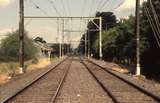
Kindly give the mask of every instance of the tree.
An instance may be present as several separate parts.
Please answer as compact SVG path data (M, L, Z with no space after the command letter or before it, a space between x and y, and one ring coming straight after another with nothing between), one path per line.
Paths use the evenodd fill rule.
M146 2L145 2L142 7L142 11L141 26L141 42L142 40L144 41L140 43L146 44L144 46L143 52L141 56L142 72L146 75L150 77L155 77L160 76L159 73L160 75L159 65L160 67L160 61L159 63L160 59L159 60L160 56L159 51L160 53L160 48L157 44L153 31L149 22L148 19L147 15L145 11L144 7L146 4L148 8L152 8L151 7L151 6L149 2L150 1ZM154 6L154 10L155 9L159 19L160 19L160 4L159 0L152 0ZM149 9L150 14L154 21L153 15L153 12ZM156 21L152 22L155 24L156 24Z
M102 17L102 30L105 31L106 31L116 26L117 24L116 16L115 16L113 12L97 12L95 17ZM96 24L94 24L90 21L87 26L88 29L87 34L87 41L89 37L90 43L90 47L91 47L90 49L92 53L94 56L94 57L98 57L98 53L96 51L95 45L97 40L98 40L99 35L99 31L91 31L94 29L99 29L94 25ZM92 20L98 25L99 25L99 20ZM88 36L89 35L91 36Z
M19 38L18 31L14 31L16 32L12 32L8 34L8 37L4 38L1 43L0 48L0 60L7 61L18 61L19 59L18 60L19 56ZM25 33L25 38L24 36L25 40L24 38L25 45L23 46L25 46L24 55L25 60L28 60L33 58L37 55L36 54L38 51L36 47L33 43L31 39L27 36L27 33Z

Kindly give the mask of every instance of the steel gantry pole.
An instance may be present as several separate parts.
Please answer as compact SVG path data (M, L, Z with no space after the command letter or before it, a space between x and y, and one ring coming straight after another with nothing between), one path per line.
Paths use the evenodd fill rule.
M64 19L62 19L62 58L64 55Z
M85 55L87 58L87 35L88 29L87 32L85 34Z
M20 70L20 73L24 73L24 0L20 0L19 3L20 7L19 5L20 9L19 7L19 17L20 15L19 21L20 19L19 24L19 38L20 42L19 55Z
M137 57L136 63L137 61L136 66L136 75L139 75L137 76L141 75L141 71L140 68L141 70L140 65L140 0L136 0L136 10L135 15L136 13L135 26L136 40L136 59Z
M62 53L61 50L61 46L62 48L61 43L61 38L59 25L59 18L57 18L57 32L59 39L59 58L61 58Z
M103 56L102 49L102 17L99 17L99 55L101 61Z
M90 32L88 28L88 34L87 32L88 36L88 58L90 58Z

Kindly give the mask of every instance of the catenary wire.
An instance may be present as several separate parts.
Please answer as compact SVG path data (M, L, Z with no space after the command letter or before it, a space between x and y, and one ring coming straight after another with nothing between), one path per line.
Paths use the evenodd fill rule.
M150 6L151 6L151 10L153 14L153 16L156 22L157 28L160 34L160 22L155 9L151 0L149 0Z
M149 15L149 11L146 7L145 5L144 8L145 12L147 16L147 17L152 29L154 36L159 47L160 47L160 43L158 38L157 35L158 32L153 22L153 20L150 14Z
M61 17L61 15L56 6L55 5L54 1L50 0L47 1L50 3L52 7L59 16Z
M42 9L41 8L40 6L36 4L33 0L29 0L36 8L37 9L38 9L46 15L48 16L48 13Z

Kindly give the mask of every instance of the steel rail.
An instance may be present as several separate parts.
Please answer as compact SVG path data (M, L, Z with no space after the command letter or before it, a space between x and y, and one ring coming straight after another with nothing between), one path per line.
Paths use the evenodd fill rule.
M50 69L40 75L34 80L30 83L28 84L23 88L11 95L4 99L5 100L0 101L0 103L8 103L8 102L19 94L21 93L28 88L34 84L39 80L45 76L49 73L60 65L68 59L70 57L68 57L66 58L56 65Z
M61 88L66 78L69 71L70 67L72 63L72 59L71 58L71 63L70 63L68 68L65 72L59 84L57 90L56 88L56 92L55 92L53 97L52 98L51 102L49 103L54 103L55 102Z
M81 64L82 63L83 64L92 76L98 83L102 88L109 96L113 101L115 103L121 103L117 100L119 99L116 99L114 95L110 92L111 91L104 86L104 85L95 75L84 62L80 57Z
M156 101L160 102L160 96L159 96L155 94L150 91L149 91L143 87L140 86L122 77L116 74L109 70L108 70L105 68L99 65L92 61L87 58L86 58L89 62L101 68L101 69L114 76L126 83L131 86L143 93L149 96L155 100Z

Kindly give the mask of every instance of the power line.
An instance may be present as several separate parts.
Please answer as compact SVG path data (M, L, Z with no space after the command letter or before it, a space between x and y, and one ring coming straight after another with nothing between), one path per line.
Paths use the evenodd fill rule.
M90 6L90 10L89 14L91 15L93 7L94 7L95 0L93 0L93 1Z
M29 24L33 19L32 18L28 20L24 25L26 28L27 24L28 26Z
M33 0L30 0L30 1L36 8L37 9L38 9L46 15L48 15L47 12L40 8L40 6L36 4Z
M106 3L107 5L110 0L105 0L105 1L99 9L99 11L103 9L106 5Z
M69 15L71 15L70 2L70 0L67 0L67 4L68 10Z
M61 17L61 15L57 8L56 7L54 3L54 1L48 0L48 1L52 6L52 7L59 16Z
M116 7L112 8L111 11L113 11L117 9L122 6L125 2L127 0L123 0L123 1L119 3Z
M83 17L83 15L85 11L86 5L86 1L88 0L83 0L83 1L82 5L83 3L82 8L81 14Z
M90 11L90 16L93 11L93 14L97 12L97 10L98 12L101 5L103 2L103 0L102 0L97 3L96 2L96 0L95 0L91 3L91 7L92 7ZM95 5L95 9L93 9L95 3L96 4L98 4L96 5ZM107 1L109 0L105 0Z
M96 10L96 11L99 10L100 5L103 3L103 0L100 0L102 1L98 1L100 2L96 4L98 4Z
M156 22L157 28L160 34L160 22L155 9L151 0L149 0L150 6L151 6L151 10L153 14L154 18Z
M98 8L97 7L96 12L98 10L102 10L103 8L106 9L106 4L111 0L106 0L103 2L102 1L98 4ZM123 0L123 1L118 4L118 5L113 8L112 8L109 10L107 11L113 11L117 9L122 6L125 2L127 0ZM101 4L101 7L99 7L100 6ZM103 4L102 4L102 3L103 3Z
M62 7L64 11L64 13L67 17L67 12L65 8L65 6L63 0L61 0Z
M158 33L158 32L154 23L152 22L154 22L151 16L147 7L148 6L144 6L145 14L146 12L147 17L152 29L154 36L159 47L160 47L160 43L157 35Z
M48 16L47 12L46 12L42 9L41 9L39 5L34 2L33 0L29 0L33 5L33 7L34 5L36 9L38 9L43 13ZM24 25L25 27L31 22L32 22L33 19L31 17L31 19L27 21Z
M158 35L160 40L160 35L159 34L160 34L160 24L159 24L159 20L157 16L156 12L153 6L153 4L150 4L151 7L149 8L149 7L147 7L147 5L144 6L148 9L148 12L149 12L149 9L150 9L151 12L152 12L153 15L153 18L151 17L152 20L153 20L153 22L155 21L154 25L155 24L156 29L158 31ZM149 2L152 3L152 2ZM150 15L151 16L151 15ZM153 19L154 19L154 20Z

